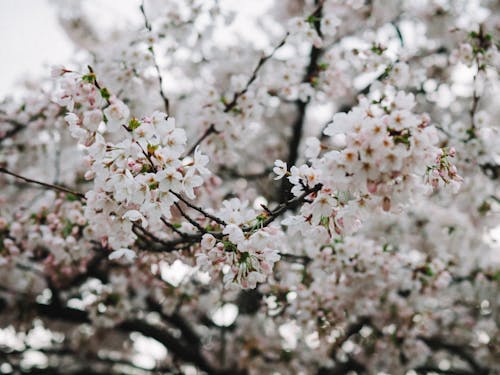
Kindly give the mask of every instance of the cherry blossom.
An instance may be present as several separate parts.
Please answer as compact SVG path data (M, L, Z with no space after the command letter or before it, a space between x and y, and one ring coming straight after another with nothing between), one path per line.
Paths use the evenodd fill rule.
M0 99L0 334L1 373L14 374L298 374L494 374L499 372L498 287L500 271L498 254L500 150L498 121L499 3L490 1L434 1L294 0L259 2L176 0L144 0L135 11L136 18L121 23L104 5L54 0L61 26L79 53L18 88L14 96Z

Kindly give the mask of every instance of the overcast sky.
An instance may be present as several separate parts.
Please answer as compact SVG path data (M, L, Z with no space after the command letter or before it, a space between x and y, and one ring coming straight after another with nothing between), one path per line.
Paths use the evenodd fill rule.
M0 44L1 48L0 71L0 99L15 88L15 82L23 76L27 75L35 77L44 74L50 74L50 65L67 61L72 53L73 47L62 31L57 20L55 10L47 0L0 0Z
M0 0L0 93L0 99L14 90L19 79L26 76L37 77L50 74L50 66L68 62L75 50L72 44L66 36L57 19L55 6L48 0ZM129 21L140 14L138 8L139 0L85 0L84 4L95 11L100 17L96 17L95 21L116 23Z

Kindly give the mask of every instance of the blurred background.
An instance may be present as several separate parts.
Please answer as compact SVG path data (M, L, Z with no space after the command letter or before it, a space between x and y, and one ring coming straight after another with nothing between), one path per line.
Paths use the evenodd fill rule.
M45 75L50 75L50 66L67 62L75 52L73 45L64 32L58 21L57 12L52 0L0 0L0 46L1 50L0 69L0 98L16 92L16 87L21 80L31 79ZM84 5L96 13L97 22L116 24L117 23L135 23L139 21L139 15L138 8L141 0L87 0ZM76 0L64 0L68 2Z
M100 31L107 32L117 29L124 28L131 30L141 27L143 21L139 9L142 0L0 0L0 46L1 50L0 69L0 99L9 94L16 94L20 82L43 76L50 76L50 66L67 64L77 52L71 41L67 36L59 22L56 3L60 3L66 9L71 9L71 2L76 5L80 3ZM221 0L219 4L223 7L237 12L236 28L243 34L251 34L253 42L260 43L264 38L254 26L255 16L264 13L273 0L248 1L244 0Z

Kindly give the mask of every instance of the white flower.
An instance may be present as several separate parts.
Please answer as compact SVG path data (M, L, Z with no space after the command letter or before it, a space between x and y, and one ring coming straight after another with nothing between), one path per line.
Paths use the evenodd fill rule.
M202 236L201 245L202 249L206 250L210 250L211 249L215 246L217 242L216 238L212 235L208 233L207 233Z
M174 129L175 127L175 120L172 118L168 118L167 114L163 113L165 112L156 111L151 115L151 124L155 127L157 131L162 130L166 132L168 132Z
M129 249L125 248L121 248L121 249L113 251L114 252L110 253L108 258L111 260L116 260L122 258L127 261L130 262L134 260L137 256L137 254L133 251Z
M159 172L156 175L156 179L159 183L159 190L162 192L167 192L171 190L177 192L179 192L182 188L182 180L183 176L176 168L169 167Z
M176 128L171 131L166 136L164 140L165 147L169 148L174 151L180 154L184 151L186 142L187 140L185 130L183 129Z
M237 198L233 198L229 200L224 200L222 203L223 208L219 212L218 216L227 223L236 224L241 224L249 221L255 218L256 214L254 210L248 208L248 201L241 201Z
M294 17L288 21L288 30L293 34L304 33L308 28L309 27L307 23L303 18L299 17Z
M342 112L335 114L332 121L327 127L324 131L325 135L333 136L337 134L345 134L351 131L352 127L352 115L350 112L349 114Z
M101 110L95 109L96 110L89 111L85 111L83 115L83 126L87 129L93 132L95 132L103 119L103 118Z
M64 118L70 127L78 125L79 121L79 117L74 113L70 112L68 112Z
M107 130L110 132L116 132L120 127L123 124L128 120L130 113L128 106L124 104L121 100L115 98L111 98L111 103L105 110L104 108L104 113L107 119Z
M319 140L317 138L313 137L308 137L306 140L305 144L306 144L305 156L310 159L312 158L316 158L319 154L321 150L321 144Z
M233 224L229 224L224 228L223 233L224 234L228 235L229 239L232 243L237 244L242 243L245 239L244 233L243 232L239 226Z
M411 110L415 105L415 96L411 93L406 93L403 91L399 91L396 96L394 100L394 104L395 104L397 108L402 109Z
M141 221L141 224L143 228L147 227L148 223L145 217L137 210L129 210L121 217L132 222Z
M205 166L208 164L209 160L208 156L207 156L203 154L202 153L200 149L200 145L195 148L194 155L194 162L193 167L196 168L201 175L210 175L211 173Z
M341 20L334 15L333 14L329 14L322 17L321 22L321 30L324 35L331 36L335 36L337 32L337 27L341 24Z
M185 193L190 199L194 199L195 197L194 191L193 189L202 185L203 183L203 179L201 176L194 174L194 170L190 168L184 177L182 184Z
M278 176L274 178L274 180L278 180L284 177L287 173L287 164L284 162L280 160L276 160L274 164L276 166L273 168L273 172Z
M337 204L336 200L329 194L320 193L314 201L310 206L313 217L313 222L318 225L323 217L330 217L333 208L338 205Z
M410 77L410 70L408 64L407 64L403 62L399 62L395 64L394 65L391 71L390 76L391 82L392 82L399 87L405 86L408 82Z
M59 65L55 65L51 67L51 77L56 78L61 76L70 71L68 71L68 70L63 67L65 66Z

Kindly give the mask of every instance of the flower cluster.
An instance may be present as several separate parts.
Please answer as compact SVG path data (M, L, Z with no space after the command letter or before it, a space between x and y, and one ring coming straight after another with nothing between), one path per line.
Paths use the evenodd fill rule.
M55 101L60 105L69 111L65 117L66 122L68 123L70 132L73 137L86 146L90 146L95 140L99 127L107 132L112 133L117 132L124 123L128 120L130 113L129 108L120 100L116 97L111 95L107 88L100 86L93 71L89 66L89 73L84 75L61 68L54 73L59 79L60 90L55 97Z
M248 202L242 202L237 198L223 202L223 207L217 215L227 223L218 239L209 233L204 234L201 241L201 252L197 254L197 264L201 270L209 272L213 278L217 278L221 271L224 275L223 280L226 285L238 285L244 288L255 288L257 284L265 281L268 276L272 274L274 264L280 259L277 242L282 234L279 228L272 226L261 228L261 222L266 219L264 215L257 216L253 210L247 208Z
M159 223L162 218L171 218L170 208L178 201L180 194L195 199L194 189L203 184L203 176L211 174L207 168L208 159L196 147L193 157L184 155L185 151L186 137L184 130L176 127L174 119L161 112L156 112L151 116L140 119L132 118L121 130L124 139L117 143L106 142L102 136L97 134L95 143L88 150L88 158L89 170L85 178L94 180L94 189L87 193L86 216L92 218L93 229L102 236L109 237L111 247L116 249L126 247L135 239L130 234L132 225L138 224L144 228L148 227L148 222ZM106 220L111 216L114 220ZM107 228L110 224L114 228Z
M427 167L426 178L429 184L436 188L437 188L446 184L452 184L454 192L458 191L460 184L463 180L461 176L458 175L457 168L450 162L450 158L455 157L456 153L455 149L453 147L449 149L444 148L439 150L439 151L434 164Z
M7 227L4 218L0 218L0 250L3 256L3 265L9 265L10 260L22 260L28 261L33 258L43 261L43 268L50 276L50 282L54 285L61 285L70 280L77 274L84 271L91 257L90 253L93 246L90 241L92 239L81 202L73 196L69 195L56 196L52 194L36 206L24 213L19 213L17 219Z
M218 0L144 0L130 21L113 23L112 30L99 30L107 10L103 8L92 14L92 3L58 0L63 28L81 49L67 65L53 68L53 80L28 82L23 94L0 100L0 373L79 373L106 372L245 374L323 374L500 373L497 295L500 278L497 241L500 179L497 116L500 2L489 1L449 1L283 0L247 6Z
M292 166L288 177L293 195L298 196L316 186L321 186L321 190L314 196L312 201L301 208L301 216L287 219L287 224L305 222L325 225L334 233L350 232L359 226L359 221L367 207L375 208L379 207L386 211L394 210L398 205L409 202L414 191L425 190L424 180L425 166L431 164L442 152L436 147L437 139L436 129L429 125L429 118L425 115L419 115L412 112L415 103L413 95L398 91L393 97L388 95L376 101L363 100L360 104L348 113L337 113L324 132L336 140L341 146L320 155L321 146L318 140L307 142L306 154L311 156L308 165ZM460 180L453 165L449 162L445 155L438 170L444 177L443 181L447 182ZM286 168L281 161L277 161L275 170L280 178L285 175Z

